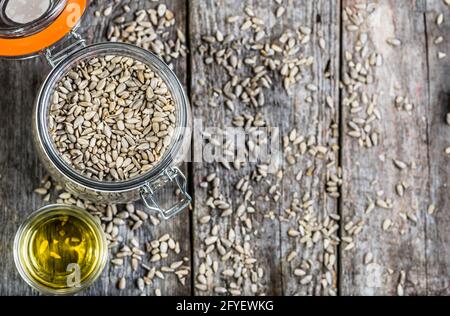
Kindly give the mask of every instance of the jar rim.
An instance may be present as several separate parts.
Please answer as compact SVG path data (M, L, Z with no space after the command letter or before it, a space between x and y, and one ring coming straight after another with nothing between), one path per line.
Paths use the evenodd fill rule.
M93 215L83 209L76 206L60 204L51 204L43 207L31 213L19 227L14 238L13 253L15 265L19 273L25 282L34 289L44 294L59 295L71 295L82 291L94 283L102 273L107 264L108 252L107 240L102 228ZM81 218L89 223L95 229L96 233L101 241L100 246L99 253L101 256L99 263L92 275L78 287L62 289L51 289L42 285L31 277L25 268L19 254L21 252L20 247L24 232L30 225L33 221L40 217L44 220L46 215L48 215L57 211L65 211L76 217Z
M159 176L168 168L174 164L177 152L182 149L184 137L190 137L191 133L189 118L189 102L181 82L167 64L154 54L144 49L134 45L123 43L112 43L104 42L86 46L68 56L51 71L41 88L37 99L35 121L37 127L38 139L45 155L54 165L61 174L83 187L100 192L123 192L136 189ZM48 130L48 113L51 97L55 84L78 62L97 56L115 54L135 59L146 64L162 78L169 88L175 100L175 105L177 112L177 125L170 145L161 159L154 167L144 174L124 181L100 181L84 176L66 163L55 147Z
M41 17L31 22L24 24L13 23L6 15L6 13L0 12L0 54L2 58L21 59L26 59L36 57L46 49L52 47L74 30L80 25L81 20L86 13L89 0L52 0L48 9ZM7 0L0 0L0 10L6 9ZM73 15L74 8L79 8L80 15ZM69 15L70 19L74 18L73 23L66 23Z
M9 0L0 0L0 38L18 38L23 37L30 36L40 31L46 27L54 21L64 9L67 3L67 0L63 0L49 1L49 7L44 11L42 15L33 20L26 23L21 23L14 21L11 17L7 15L6 10L9 4Z

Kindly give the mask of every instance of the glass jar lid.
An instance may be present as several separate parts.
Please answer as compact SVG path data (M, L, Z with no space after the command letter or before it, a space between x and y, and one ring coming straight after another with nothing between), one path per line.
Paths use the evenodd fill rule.
M87 7L87 0L0 0L0 56L21 58L35 55L47 48L52 46L67 35L72 29L76 27Z

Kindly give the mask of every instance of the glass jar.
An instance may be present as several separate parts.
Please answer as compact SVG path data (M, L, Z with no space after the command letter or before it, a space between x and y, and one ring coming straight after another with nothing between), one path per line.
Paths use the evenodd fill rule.
M94 217L84 210L73 206L61 205L53 205L42 208L30 215L17 231L14 242L14 258L16 266L22 278L33 288L44 294L53 295L68 295L77 293L87 288L100 276L106 266L108 255L108 249L106 237L100 225ZM60 232L65 229L64 235Z
M36 38L47 39L49 34L55 34L54 41L60 39L61 27L67 32L63 38L49 47L45 46L37 53L43 55L53 68L43 84L36 101L33 116L33 138L40 158L50 175L68 191L78 197L98 203L127 203L142 199L149 210L159 212L166 220L190 205L191 198L187 192L187 180L178 167L184 160L190 148L192 121L189 102L181 84L174 73L165 63L152 53L136 46L122 43L100 43L87 46L82 37L73 30L87 6L87 0L49 0L51 4L49 11L37 20L24 26L6 27L0 23L0 44L5 43L12 47L13 51L0 48L0 55L28 57L36 54ZM84 176L77 172L64 161L56 149L48 131L48 117L51 100L56 84L67 72L81 61L105 55L126 56L144 63L163 79L173 96L177 114L175 131L168 149L158 163L146 173L130 180L118 182L97 181ZM175 187L178 193L176 202L172 205L167 205L158 199L158 192L168 187ZM71 6L80 11L78 19L69 19L71 11L76 12ZM65 4L65 8L61 10L61 1ZM22 45L18 45L17 41L24 41ZM13 40L10 34L15 34Z
M169 218L190 205L191 199L187 192L187 185L185 176L177 167L184 159L189 149L191 132L191 116L189 104L181 84L175 75L166 64L153 54L136 46L122 43L101 43L88 46L78 50L65 58L49 74L37 98L33 115L33 137L41 160L53 178L63 185L67 191L79 197L100 203L125 203L135 201L141 198L150 210L157 211L165 218ZM86 177L78 173L63 160L54 145L48 131L48 114L55 85L71 68L82 60L105 55L116 55L130 57L147 65L164 80L171 92L175 102L177 121L175 131L168 149L156 166L146 173L140 176L126 181L116 182L97 181ZM166 208L157 200L156 192L165 186L174 184L179 191L178 202Z

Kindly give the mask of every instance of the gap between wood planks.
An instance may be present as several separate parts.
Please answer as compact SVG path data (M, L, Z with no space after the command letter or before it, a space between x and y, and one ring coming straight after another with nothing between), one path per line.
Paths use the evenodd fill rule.
M191 50L192 50L190 38L190 24L191 20L190 9L190 4L188 0L185 2L186 10L186 17L185 21L186 23L185 27L187 38L186 42L186 46L188 50L187 61L187 69L190 69L187 73L187 91L188 97L191 103L192 97L192 92L191 85L193 84L191 75L192 67ZM191 295L194 295L195 291L195 272L196 270L194 264L195 253L194 244L194 209L189 210L190 251L191 277L190 290ZM195 187L193 173L193 163L188 163L188 192L192 198L192 202L191 206L195 204ZM192 137L191 144L191 148L194 148L194 140ZM194 153L191 150L191 161L194 161L193 157Z
M338 85L340 85L343 75L344 51L343 42L344 22L342 18L342 13L344 9L343 0L338 0L339 4L339 39L339 43L340 47L339 52L339 69L336 71L339 75L338 81ZM339 117L339 158L338 164L341 165L343 160L344 136L344 111L342 106L343 96L343 92L340 86L339 87L338 95ZM342 246L340 242L337 247L337 277L337 295L339 296L341 293L341 283L342 263L341 258ZM339 224L339 238L341 238L343 234L343 210L342 185L339 189L340 195L337 202L337 211L340 217Z

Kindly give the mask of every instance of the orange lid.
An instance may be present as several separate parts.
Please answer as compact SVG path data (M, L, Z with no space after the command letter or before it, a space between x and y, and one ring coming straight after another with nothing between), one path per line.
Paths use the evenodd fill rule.
M7 57L20 57L32 55L38 53L44 49L50 47L63 38L76 26L86 10L87 6L87 0L64 0L65 4L61 12L48 23L37 29L35 28L19 36L13 36L9 37L0 35L0 56ZM13 31L15 26L17 28L23 27L23 25L18 24L8 29ZM44 16L38 19L41 21L46 18L46 13ZM30 25L35 23L34 21L27 25L30 30Z

